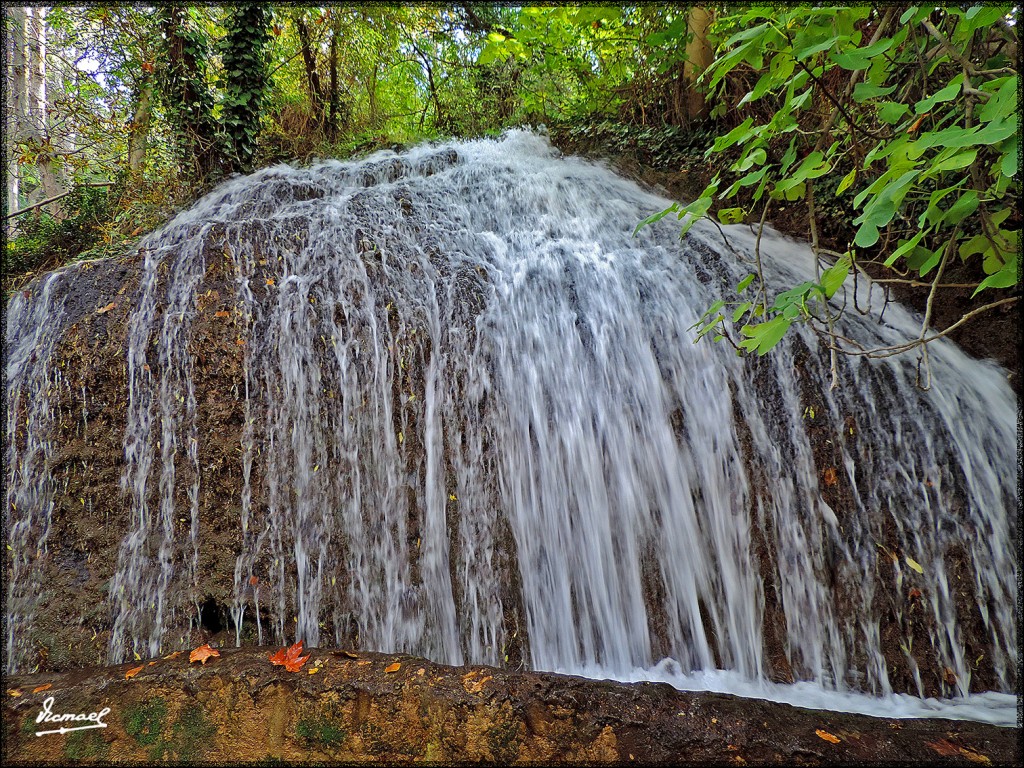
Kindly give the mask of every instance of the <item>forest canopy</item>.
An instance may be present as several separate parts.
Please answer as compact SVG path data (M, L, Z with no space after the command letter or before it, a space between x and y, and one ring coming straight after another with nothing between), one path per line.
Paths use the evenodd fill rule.
M7 163L5 289L31 273L73 260L119 253L219 180L271 164L352 155L428 140L495 135L512 126L542 126L567 142L600 141L611 151L633 150L650 163L694 172L702 192L650 217L678 216L682 233L699 217L759 227L788 211L789 232L809 240L822 261L819 277L778 296L766 296L758 266L740 285L727 287L695 328L696 334L732 343L739 351L766 353L796 321L809 321L826 334L835 351L881 356L924 345L928 332L897 350L857 350L835 333L828 300L852 270L929 289L926 324L934 296L947 288L968 289L974 302L963 318L1018 301L1019 157L1017 7L1008 5L775 8L750 6L614 5L511 6L483 3L418 6L373 3L321 6L244 4L5 6Z

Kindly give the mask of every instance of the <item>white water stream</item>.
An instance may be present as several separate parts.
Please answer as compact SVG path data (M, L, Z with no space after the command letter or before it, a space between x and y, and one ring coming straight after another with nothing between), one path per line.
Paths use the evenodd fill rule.
M656 678L677 685L896 717L936 714L1015 725L1017 658L1017 401L1000 368L969 358L945 340L931 345L932 388L918 389L913 355L877 360L842 358L836 391L815 334L799 326L765 359L739 358L725 343L693 342L692 326L702 311L749 273L753 239L743 227L719 229L699 223L683 243L671 217L631 235L636 222L669 203L598 165L559 156L541 136L515 131L505 137L297 169L280 166L226 183L145 241L146 265L131 321L123 488L132 511L112 585L110 662L159 651L169 625L196 620L172 596L196 593L201 536L198 406L190 340L199 288L211 258L228 260L245 326L244 431L236 463L242 480L232 616L239 642L247 625L258 643L304 642L421 654L440 662L504 664L513 646L530 667L627 680ZM41 299L8 305L7 397L31 397L28 449L8 443L9 541L17 547L44 549L50 502L34 468L45 449L48 303ZM924 700L927 671L907 652L916 696L894 693L883 637L887 623L907 628L905 592L920 589L932 667L956 674L946 700ZM861 284L857 299L875 305L870 315L846 312L840 331L867 346L886 346L918 335L920 319L882 299ZM760 244L770 295L814 276L808 249L772 236ZM8 666L16 663L14 632L31 617L30 565L16 565L9 594ZM987 654L999 691L976 693L966 642ZM848 493L842 510L827 503L821 449ZM799 683L785 686L768 681L780 654ZM962 590L983 636L964 637ZM187 482L188 509L175 507L178 482ZM191 520L188 540L174 534L175 517ZM953 560L966 566L968 583L952 582ZM852 277L833 301L853 303ZM810 429L828 440L815 456ZM774 620L775 651L765 625Z

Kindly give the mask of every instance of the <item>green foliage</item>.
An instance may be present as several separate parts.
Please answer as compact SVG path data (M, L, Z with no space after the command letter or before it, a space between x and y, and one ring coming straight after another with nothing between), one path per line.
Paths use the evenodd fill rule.
M101 239L103 227L109 216L111 207L111 194L106 187L77 186L63 199L66 209L74 211L73 215L61 220L41 210L31 211L18 218L19 231L15 238L7 242L4 254L3 269L5 274L21 273L54 266L69 261L95 245Z
M721 41L717 59L702 78L718 102L717 113L747 116L718 138L708 152L729 164L692 203L663 210L641 224L674 212L685 221L683 233L714 205L739 197L760 205L806 200L814 221L814 184L836 178L835 196L852 196L856 230L842 257L814 283L806 283L757 305L761 321L740 327L739 349L762 354L776 344L794 320L812 318L807 301L831 297L854 263L875 263L914 272L921 278L938 275L951 256L978 263L986 276L974 291L1017 286L1019 228L1018 203L1018 73L1005 52L1016 47L1016 27L1005 22L1010 6L976 6L967 9L899 8L751 9L723 16L716 25ZM700 338L716 327L719 339L729 337L717 307L698 322ZM728 87L738 82L751 84L734 105ZM737 209L718 212L728 223Z
M210 36L203 13L198 9L172 5L160 7L161 31L161 55L165 64L157 68L160 96L179 163L186 176L203 179L211 175L217 160L217 127L213 117L214 101L209 82Z
M224 93L221 105L221 120L228 138L230 161L235 170L250 170L256 153L263 105L268 83L267 53L270 37L270 11L262 4L244 4L231 8L227 24L227 33L219 44L224 70Z

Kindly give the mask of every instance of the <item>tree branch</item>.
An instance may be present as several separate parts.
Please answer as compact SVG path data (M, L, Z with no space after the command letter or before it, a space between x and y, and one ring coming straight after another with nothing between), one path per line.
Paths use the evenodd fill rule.
M16 217L27 212L56 201L74 192L74 188L38 202L12 213L6 215L4 220ZM103 182L92 182L79 184L75 187L106 187L113 186L115 182L109 181Z

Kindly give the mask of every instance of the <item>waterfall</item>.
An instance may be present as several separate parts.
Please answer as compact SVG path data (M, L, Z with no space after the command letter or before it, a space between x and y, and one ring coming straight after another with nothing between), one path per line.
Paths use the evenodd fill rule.
M800 324L766 357L739 357L726 343L695 342L692 327L704 310L753 270L750 230L699 223L681 240L678 223L668 218L632 234L637 221L669 204L598 164L560 156L541 135L516 130L504 136L296 168L281 165L228 181L140 244L141 277L126 329L121 541L109 590L109 663L161 652L198 624L211 482L230 486L234 548L228 611L235 643L333 645L418 654L449 664L483 663L634 679L645 669L683 675L724 670L754 684L784 679L839 693L926 696L937 673L946 696L968 695L980 663L992 689L1006 694L1017 686L1017 399L999 366L971 359L944 338L930 345L932 386L921 389L914 357L839 357L835 390L827 350L812 330ZM53 347L63 329L60 296L75 289L68 270L49 277L31 300L16 294L7 308L8 486L8 670L26 665L19 637L33 621L33 562L45 555L55 483L44 471L52 443L54 394L62 385ZM851 276L832 301L847 308L837 330L865 347L889 346L919 334L921 319ZM768 232L759 245L769 296L814 276L809 249ZM202 458L213 396L231 405L239 423L226 469L213 469ZM199 367L233 353L241 362L231 390L210 394ZM226 342L223 354L204 349L212 338Z

